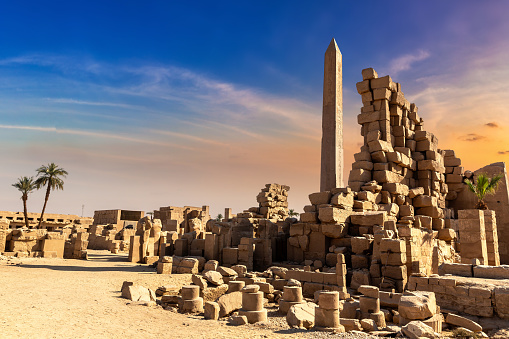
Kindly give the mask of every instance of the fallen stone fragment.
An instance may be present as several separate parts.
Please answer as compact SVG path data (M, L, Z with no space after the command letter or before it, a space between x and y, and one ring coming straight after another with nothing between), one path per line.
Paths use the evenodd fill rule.
M314 326L315 316L315 308L318 306L314 303L308 302L309 303L298 304L291 306L287 314L287 322L290 327L304 328L309 329Z
M248 324L248 320L246 316L235 315L230 318L229 321L230 324L235 326L239 326Z
M474 332L481 332L482 330L482 326L475 322L471 320L461 316L450 313L449 313L446 318L446 323L456 326L466 328Z
M220 308L219 317L223 317L233 312L242 308L242 292L239 291L235 292L229 293L220 297L217 301Z
M203 275L206 280L210 283L217 286L221 285L224 283L222 274L216 271L208 271Z
M436 338L440 336L432 330L434 329L420 321L411 321L401 329L403 334L410 339L429 338Z

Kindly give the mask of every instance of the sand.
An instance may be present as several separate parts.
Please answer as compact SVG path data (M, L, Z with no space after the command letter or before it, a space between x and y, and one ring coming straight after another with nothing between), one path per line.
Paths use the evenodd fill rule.
M271 338L276 337L293 338L297 337L314 338L336 337L355 338L349 334L337 335L312 331L289 329L284 317L270 317L269 323L241 326L237 327L228 325L226 320L218 321L204 320L202 316L190 316L165 310L159 306L151 307L136 305L120 297L120 290L123 281L127 280L153 289L165 285L182 285L190 283L192 275L158 275L152 267L128 263L126 255L115 255L105 251L89 251L89 260L27 258L0 260L0 299L2 303L0 310L0 338L172 338ZM269 309L269 315L276 315L275 309Z

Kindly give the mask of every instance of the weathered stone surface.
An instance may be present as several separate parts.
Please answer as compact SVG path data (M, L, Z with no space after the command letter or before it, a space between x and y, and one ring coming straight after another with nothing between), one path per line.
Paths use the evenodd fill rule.
M330 223L344 223L350 220L349 219L349 218L352 213L351 211L346 210L335 207L323 207L325 208L320 208L319 211L318 218L319 218L321 222Z
M378 287L366 285L362 285L356 290L360 293L367 297L375 298L379 298L379 289Z
M220 308L218 303L210 301L206 301L204 305L204 315L205 319L218 320L219 316Z
M248 320L246 316L244 315L234 315L229 319L229 323L232 325L237 326L246 325L248 324Z
M291 306L287 314L287 322L290 327L304 328L309 329L314 326L315 316L315 309L317 306L315 303L309 302L308 303L304 303Z
M347 232L348 228L346 224L344 223L322 223L321 226L322 233L326 236L332 238L340 238L345 236Z
M412 320L423 320L433 316L436 312L436 301L434 292L417 291L413 292L407 292L401 296L398 308L398 311L402 317Z
M482 326L475 322L471 320L461 316L450 313L449 313L446 318L445 322L452 325L466 328L474 332L481 332L482 330Z
M201 290L202 290L208 287L207 280L203 277L197 274L193 274L192 277L192 283L195 285L199 286Z
M219 266L217 270L223 277L228 277L237 276L237 272L230 268L222 266Z
M437 338L438 336L431 327L427 325L420 321L411 321L406 325L402 327L402 331L403 335L404 335L410 339L431 338Z
M343 133L342 129L343 113L342 82L342 55L333 38L325 54L324 69L323 103L322 120L321 168L320 185L320 191L329 191L334 188L339 187L343 187Z
M210 283L217 286L224 284L223 278L222 274L216 271L208 271L203 274L203 275L206 280Z
M356 225L364 226L383 225L386 218L386 212L371 212L355 213L356 212L352 213L350 217L351 223L355 224Z
M235 292L229 293L220 297L217 301L220 308L219 317L223 317L233 312L242 308L242 292L239 291Z

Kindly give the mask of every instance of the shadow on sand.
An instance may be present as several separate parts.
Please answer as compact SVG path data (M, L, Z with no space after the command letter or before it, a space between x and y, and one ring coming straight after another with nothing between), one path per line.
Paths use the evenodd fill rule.
M76 260L69 261L76 265L54 265L21 264L18 267L24 268L43 268L60 271L92 272L122 271L125 272L151 273L155 273L155 269L151 266L143 265L133 265L132 263L128 263L127 256L123 255L88 253L88 261ZM93 267L80 265L81 262L85 264L88 262L98 262L103 264ZM121 264L125 262L125 265Z

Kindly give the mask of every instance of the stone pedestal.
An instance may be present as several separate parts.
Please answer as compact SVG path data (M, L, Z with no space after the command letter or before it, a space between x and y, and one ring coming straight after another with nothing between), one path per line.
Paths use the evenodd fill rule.
M489 210L483 210L484 215L485 227L487 249L488 261L488 265L493 266L500 266L500 260L498 240L497 224L496 215L495 211Z
M485 224L484 214L483 210L473 209L467 210L458 210L460 247L461 263L471 264L473 259L478 259L482 265L488 264L488 259L486 239Z
M186 313L202 313L204 310L203 298L200 297L200 290L199 286L191 285L182 287L181 293L182 299L182 303L180 307L181 312Z
M287 314L291 306L298 304L304 303L302 293L302 287L298 286L284 286L283 291L283 298L279 300L279 312L283 314Z
M242 309L238 311L240 316L245 316L249 323L255 323L265 321L267 320L267 310L263 308L264 302L264 293L260 291L252 292L248 290L244 290L242 296Z
M318 297L318 306L315 310L315 329L321 331L345 332L344 326L340 324L339 314L340 310L339 309L340 305L339 300L339 293L335 291L322 291Z

